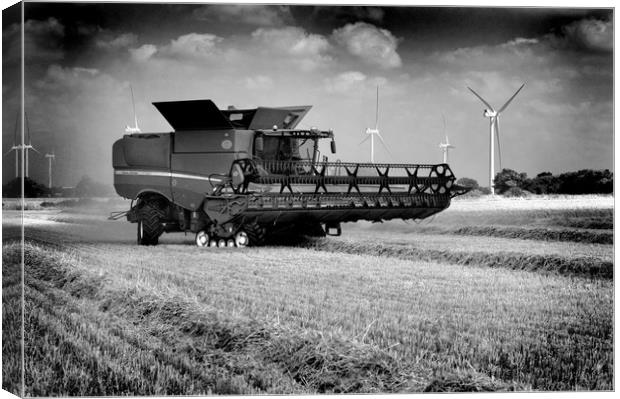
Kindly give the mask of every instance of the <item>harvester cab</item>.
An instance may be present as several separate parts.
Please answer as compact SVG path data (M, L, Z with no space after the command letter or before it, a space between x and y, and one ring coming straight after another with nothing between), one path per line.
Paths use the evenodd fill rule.
M447 208L452 197L465 192L454 185L455 178L448 165L392 164L330 162L320 155L319 140L329 139L331 150L335 153L334 133L330 130L296 128L311 107L307 106L219 110L211 100L195 100L153 103L173 128L174 132L126 135L113 145L114 186L118 194L132 200L131 209L121 215L138 224L138 244L155 245L163 232L182 231L196 233L196 244L200 246L224 246L239 247L262 244L269 235L281 233L322 236L328 233L341 234L340 223L360 220L421 219Z

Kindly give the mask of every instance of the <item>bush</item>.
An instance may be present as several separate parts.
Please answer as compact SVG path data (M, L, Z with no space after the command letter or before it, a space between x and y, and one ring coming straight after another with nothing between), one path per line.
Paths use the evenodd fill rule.
M524 198L529 197L533 194L528 191L522 189L518 187L512 187L501 193L501 194L506 197Z

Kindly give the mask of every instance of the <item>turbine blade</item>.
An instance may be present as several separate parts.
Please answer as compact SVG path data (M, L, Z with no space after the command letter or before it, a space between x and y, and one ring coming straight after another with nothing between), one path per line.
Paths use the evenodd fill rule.
M377 135L381 142L384 147L391 157L394 158L393 154L391 152L380 134L381 133L377 133Z
M469 87L467 87L470 91L484 103L491 111L495 112L494 108L485 100L477 93L472 89Z
M371 136L369 134L365 139L361 141L358 145L360 145L369 140Z
M442 111L441 116L442 114L443 124L443 134L446 135L446 119L444 114Z
M499 113L503 112L507 107L510 103L517 95L522 89L525 85L525 82L513 95L500 109L498 112Z
M501 147L500 143L499 124L499 118L496 117L494 120L495 130L497 142L498 155L499 159L499 164L500 172L502 169L502 164Z
M10 149L5 153L4 154L3 156L6 156L7 155L15 149L12 148Z
M376 97L376 114L375 125L375 129L378 129L378 124L379 106L379 87L377 84Z
M30 145L30 149L31 149L40 154L42 153L38 151L35 147L31 146Z

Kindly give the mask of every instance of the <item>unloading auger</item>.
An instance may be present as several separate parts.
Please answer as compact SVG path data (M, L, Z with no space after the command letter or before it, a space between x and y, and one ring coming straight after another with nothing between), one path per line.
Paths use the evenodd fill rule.
M422 219L448 208L451 198L468 190L455 185L455 177L448 165L355 163L320 161L319 139L331 139L331 152L335 153L334 132L315 129L294 129L310 106L219 110L211 100L153 103L173 127L175 132L125 135L113 145L114 186L118 194L133 201L129 211L115 214L111 218L127 217L128 221L137 223L137 240L139 245L156 245L162 232L187 231L195 233L197 246L240 247L263 244L268 235L281 233L317 236L341 235L340 223L361 220Z

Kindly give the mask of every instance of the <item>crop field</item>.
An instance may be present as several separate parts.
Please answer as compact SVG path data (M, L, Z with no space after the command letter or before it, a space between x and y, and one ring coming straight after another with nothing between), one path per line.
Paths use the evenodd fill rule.
M309 238L290 243L274 242L259 248L198 248L192 235L165 234L156 248L135 245L135 224L105 220L110 212L127 209L128 203L116 199L29 201L22 219L16 201L3 200L3 389L21 393L21 249L19 240L22 220L25 228L25 328L25 394L31 396L370 393L441 391L542 391L613 390L613 272L613 196L584 196L519 199L456 199L448 210L422 222L346 223L341 237Z

